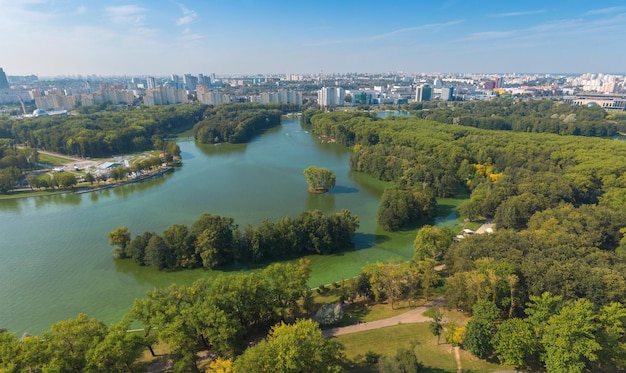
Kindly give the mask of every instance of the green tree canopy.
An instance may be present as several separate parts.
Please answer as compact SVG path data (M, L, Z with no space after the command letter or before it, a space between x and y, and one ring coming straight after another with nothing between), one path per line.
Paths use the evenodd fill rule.
M304 170L304 174L306 178L307 183L309 186L309 191L316 193L323 193L335 187L336 180L336 176L331 170L314 166L310 166Z
M273 327L267 339L254 346L247 349L244 354L235 360L234 371L238 373L250 372L305 373L339 372L343 371L342 364L344 360L343 347L339 342L323 337L318 324L310 320L305 319L297 321L291 325L282 323Z

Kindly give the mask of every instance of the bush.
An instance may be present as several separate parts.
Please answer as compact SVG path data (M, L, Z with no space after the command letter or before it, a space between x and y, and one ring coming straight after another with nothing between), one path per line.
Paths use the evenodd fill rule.
M337 323L343 318L344 314L342 306L340 302L335 302L337 303L332 303L323 305L315 314L314 319L317 322L321 325L332 325Z

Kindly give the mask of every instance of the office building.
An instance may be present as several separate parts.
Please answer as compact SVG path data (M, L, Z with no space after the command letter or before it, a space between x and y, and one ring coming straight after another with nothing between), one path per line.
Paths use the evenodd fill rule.
M452 101L454 97L453 96L454 91L454 87L450 86L448 87L443 87L441 90L441 92L440 99L446 101Z
M427 102L432 100L432 88L428 85L421 85L416 88L415 102Z

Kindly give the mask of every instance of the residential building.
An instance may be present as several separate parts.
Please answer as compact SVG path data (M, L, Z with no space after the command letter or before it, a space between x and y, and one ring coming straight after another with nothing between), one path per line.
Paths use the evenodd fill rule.
M88 106L96 104L111 104L113 105L126 104L128 105L133 103L134 97L133 93L129 91L125 90L120 90L109 88L105 88L94 93L81 95L81 102L83 106Z
M222 93L216 90L210 90L207 86L203 85L198 85L196 89L197 93L197 97L198 101L204 104L216 106L225 103L231 102L230 96Z
M318 92L318 104L323 108L327 108L333 106L343 106L345 93L344 89L340 87L322 87Z
M302 99L302 94L300 91L292 90L286 90L282 89L276 92L263 92L258 95L253 96L249 97L251 102L266 103L273 103L296 104L301 105L303 100Z
M187 93L184 89L177 89L171 86L160 86L153 89L147 89L143 100L145 106L164 105L179 104L188 102L188 98Z
M155 89L156 87L156 79L153 77L148 77L147 80L147 89Z
M50 110L73 110L76 106L76 96L69 96L59 93L51 93L46 95L37 97L35 99L37 109Z

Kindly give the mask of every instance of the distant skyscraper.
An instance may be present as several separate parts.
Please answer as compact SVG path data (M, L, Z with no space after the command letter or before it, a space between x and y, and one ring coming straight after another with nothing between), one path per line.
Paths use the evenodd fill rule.
M183 77L183 82L185 86L186 89L193 91L195 91L198 83L198 77L196 77L190 74L184 74Z
M147 89L152 89L156 88L156 79L153 77L148 77L147 80Z
M495 84L495 88L503 88L504 86L504 81L503 77L497 76L494 78Z
M2 68L0 68L0 89L7 88L9 88L9 84L5 73L4 72Z
M451 87L443 87L441 90L441 94L440 99L446 101L452 101L453 99L453 97L454 87L450 86Z
M415 101L420 102L422 102L431 101L432 97L432 88L428 85L421 85L416 88L416 92Z

